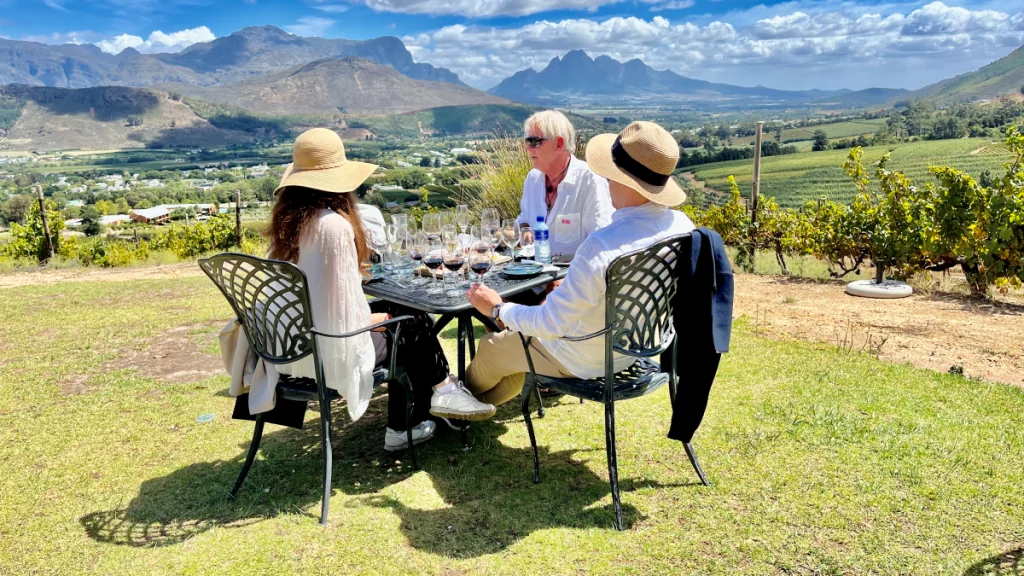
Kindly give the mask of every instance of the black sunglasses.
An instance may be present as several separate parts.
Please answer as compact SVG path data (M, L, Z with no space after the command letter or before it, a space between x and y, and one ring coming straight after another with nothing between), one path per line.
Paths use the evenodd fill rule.
M530 148L535 148L541 145L543 141L549 140L548 138L532 136L530 136L523 139Z

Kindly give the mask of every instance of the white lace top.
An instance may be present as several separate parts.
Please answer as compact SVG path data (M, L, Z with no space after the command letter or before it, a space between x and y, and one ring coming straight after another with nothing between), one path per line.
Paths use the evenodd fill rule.
M312 228L305 233L300 244L298 266L307 276L314 325L317 330L333 334L346 333L370 325L370 309L361 287L361 278L353 230L350 224L341 214L325 208ZM360 418L368 406L372 394L375 354L370 335L366 332L353 337L341 339L317 337L327 386L336 390L346 399L349 414L353 421ZM311 355L294 363L277 366L280 373L301 377L315 377L313 359Z

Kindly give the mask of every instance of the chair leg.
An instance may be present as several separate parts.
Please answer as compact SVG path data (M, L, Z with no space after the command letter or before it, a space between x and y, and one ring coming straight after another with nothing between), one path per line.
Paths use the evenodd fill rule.
M252 465L258 452L262 436L264 425L264 421L262 415L258 415L256 420L252 440L245 461L238 477L233 487L230 492L230 496L234 497L240 488Z
M414 403L412 385L407 375L403 375L400 380L404 388L406 399L406 405L405 424L407 432L407 440L412 460L413 469L419 469L416 450L413 440L412 421L412 417L414 410Z
M546 413L542 395L541 396L540 388L535 386L536 395L539 406L538 411L538 418L543 418Z
M330 422L331 417L329 403L321 400L320 412L320 416L322 427L322 441L323 469L324 479L322 503L322 509L320 523L322 525L326 525L329 511L329 502L331 494L332 468L333 461Z
M710 484L704 472L694 451L691 443L683 443L689 459L704 486L709 486Z
M522 394L522 411L527 428L533 451L534 461L534 484L540 483L539 468L539 459L537 442L530 413L530 400L536 387L535 381L528 375L526 385L530 388Z
M615 525L617 530L623 530L623 526L617 466L617 457L615 437L615 428L614 401L609 400L605 402L606 427L606 449L613 502L615 513Z

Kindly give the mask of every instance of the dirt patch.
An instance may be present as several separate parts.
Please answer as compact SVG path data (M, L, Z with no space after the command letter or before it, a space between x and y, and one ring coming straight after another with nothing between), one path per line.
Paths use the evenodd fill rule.
M58 270L47 270L17 273L0 276L0 289L27 286L51 285L70 282L112 282L192 277L204 274L196 263L182 263L173 265L142 268L116 269L77 268Z
M1007 303L991 303L957 295L939 294L917 294L900 300L877 300L846 295L841 282L824 283L784 277L747 275L737 275L735 313L748 315L760 331L875 353L883 360L894 362L908 362L918 367L947 372L954 366L961 366L965 375L1024 387L1024 306Z
M151 340L150 345L140 350L132 350L105 366L103 370L133 369L143 375L166 383L177 384L200 381L225 372L221 356L201 352L193 332L202 331L209 337L216 337L207 330L214 328L220 328L225 322L215 322L177 327Z
M89 392L89 388L85 384L91 375L86 374L84 375L73 375L68 378L57 383L63 395L72 395L83 394Z

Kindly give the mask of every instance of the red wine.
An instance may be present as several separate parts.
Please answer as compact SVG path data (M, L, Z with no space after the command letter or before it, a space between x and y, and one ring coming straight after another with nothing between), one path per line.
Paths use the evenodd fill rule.
M460 272L464 265L464 261L461 259L456 260L444 260L444 267L450 271L456 273Z
M410 257L414 260L416 261L420 261L424 258L422 253L413 251L409 253Z
M473 271L482 276L487 273L491 266L490 262L473 262L470 267Z
M477 246L473 249L479 254L485 254L490 250L490 246Z
M438 269L442 263L442 259L435 257L427 257L422 260L423 262L429 269L434 270Z

